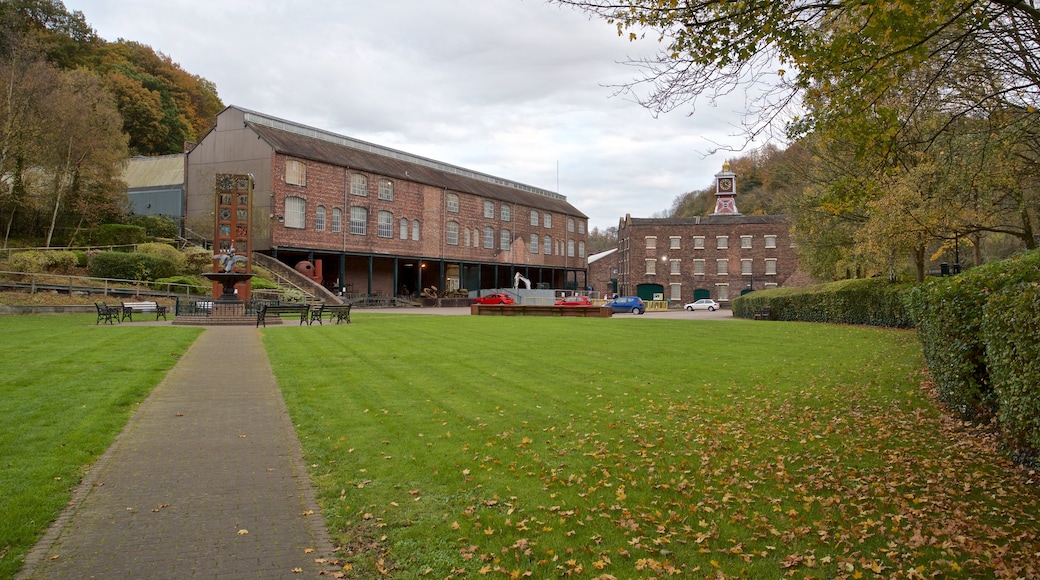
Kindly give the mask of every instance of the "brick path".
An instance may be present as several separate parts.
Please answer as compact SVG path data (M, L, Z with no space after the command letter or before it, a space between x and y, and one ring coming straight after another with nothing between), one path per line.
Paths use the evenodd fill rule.
M133 417L127 427L86 478L70 505L29 556L19 579L64 579L305 578L317 576L324 568L315 559L332 557L332 549L304 467L297 439L262 346L260 332L250 327L214 327L206 329Z

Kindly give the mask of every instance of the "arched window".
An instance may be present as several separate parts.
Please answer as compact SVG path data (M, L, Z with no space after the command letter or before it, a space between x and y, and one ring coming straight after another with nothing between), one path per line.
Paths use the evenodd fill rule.
M316 208L315 225L315 231L324 231L326 226L326 208L320 205Z
M285 227L290 228L303 229L305 226L305 214L306 202L302 197L290 196L285 199L284 215Z
M459 223L455 221L450 221L447 223L446 236L446 244L457 246L459 243Z
M350 233L356 235L367 235L367 210L366 208L354 206L355 207L351 207L350 216Z
M420 223L417 219L412 221L412 241L419 241L420 237Z
M340 233L342 226L342 212L340 208L333 208L332 213L332 220L331 229L333 233Z
M529 252L533 254L539 254L539 235L536 233L531 233L530 236Z
M499 246L501 250L509 250L511 246L511 231L504 229L500 231L500 242Z
M378 212L378 225L377 236L383 238L393 238L393 212L383 210Z
M446 197L446 201L447 211L451 213L459 213L459 196L454 193L448 193Z
M552 238L548 235L544 235L543 255L552 255Z
M530 225L536 227L539 225L539 212L536 210L530 210Z
M388 201L394 201L394 186L393 182L387 179L380 179L378 185L378 199Z
M494 249L494 230L491 226L484 227L483 247L487 249Z
M355 173L351 175L350 194L357 196L367 196L367 177L364 175Z
M408 240L408 218L401 218L399 221L399 236L401 240Z

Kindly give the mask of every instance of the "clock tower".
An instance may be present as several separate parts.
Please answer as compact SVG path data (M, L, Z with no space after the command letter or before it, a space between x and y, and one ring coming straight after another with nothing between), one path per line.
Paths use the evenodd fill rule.
M741 215L737 208L735 200L736 191L735 174L731 172L729 163L728 161L723 163L722 172L715 174L716 186L716 204L714 213L711 215Z

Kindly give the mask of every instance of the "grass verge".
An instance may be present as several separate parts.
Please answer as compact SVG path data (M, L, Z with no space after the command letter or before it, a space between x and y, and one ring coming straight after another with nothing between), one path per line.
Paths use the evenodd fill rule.
M67 503L72 489L86 471L109 446L135 410L196 337L201 329L129 325L95 326L95 315L69 316L0 316L0 444L0 578L11 578L22 564L24 556Z
M983 436L943 417L925 391L919 343L913 332L830 325L728 321L400 316L358 313L350 326L267 328L263 338L299 435L325 515L350 577L441 578L449 577L704 578L1036 577L1040 550L1037 482L1003 461Z

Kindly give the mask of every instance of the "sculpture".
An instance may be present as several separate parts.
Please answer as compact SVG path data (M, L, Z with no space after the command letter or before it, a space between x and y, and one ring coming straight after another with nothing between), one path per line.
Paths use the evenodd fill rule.
M228 272L232 272L236 265L241 264L245 264L249 261L246 256L236 255L234 245L228 249L227 253L215 254L213 258L220 260L222 271L226 273Z

